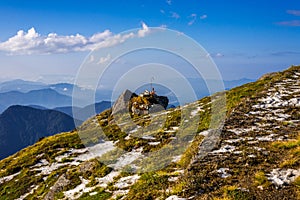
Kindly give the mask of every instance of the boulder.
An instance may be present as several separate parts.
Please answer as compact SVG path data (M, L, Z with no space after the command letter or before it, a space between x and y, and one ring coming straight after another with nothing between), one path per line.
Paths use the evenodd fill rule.
M154 95L153 99L154 98L156 100L157 104L158 104L164 107L164 109L166 109L168 105L169 101L169 99L165 96L160 96Z

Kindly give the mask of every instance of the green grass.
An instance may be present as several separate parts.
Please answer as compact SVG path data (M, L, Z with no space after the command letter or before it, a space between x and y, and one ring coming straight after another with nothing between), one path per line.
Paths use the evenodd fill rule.
M283 154L285 155L280 164L280 168L299 168L300 164L300 131L296 139L288 141L282 141L274 142L272 145L274 151L278 151L280 152L284 151L288 153Z
M97 188L92 191L88 193L84 193L79 199L80 200L104 200L109 199L112 195L111 193L107 192L102 188L99 187ZM92 192L97 192L97 194L91 196L90 193L94 193Z
M169 184L168 179L167 181L167 176L161 175L163 176L157 175L159 174L152 172L148 172L150 173L145 173L141 175L141 177L131 188L128 194L125 199L127 200L131 200L133 199L138 200L151 199L155 199L159 197L164 196L165 191L167 188Z
M258 171L254 176L254 185L257 186L261 186L266 187L270 186L270 183L267 178L264 172L262 171Z

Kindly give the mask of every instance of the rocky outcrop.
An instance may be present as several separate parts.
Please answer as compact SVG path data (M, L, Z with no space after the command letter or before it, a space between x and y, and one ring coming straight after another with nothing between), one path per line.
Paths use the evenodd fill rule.
M134 93L133 93L129 90L125 90L119 97L115 103L114 104L112 108L112 114L116 114L121 112L128 111L128 107L130 99L135 96L138 96Z
M61 175L56 182L51 188L50 190L44 198L44 200L53 200L55 196L55 194L56 194L62 191L64 187L68 185L70 182L66 177L66 175Z
M168 105L169 101L169 99L165 96L159 96L155 95L154 94L153 99L156 101L153 103L158 104L164 107L164 109L166 109Z
M132 115L142 115L161 111L166 109L168 105L169 101L169 99L165 96L159 96L155 94L151 94L150 92L146 91L138 96L138 95L134 93L129 90L125 90L119 97L115 103L112 108L112 114L114 115L120 113L125 113L129 111Z

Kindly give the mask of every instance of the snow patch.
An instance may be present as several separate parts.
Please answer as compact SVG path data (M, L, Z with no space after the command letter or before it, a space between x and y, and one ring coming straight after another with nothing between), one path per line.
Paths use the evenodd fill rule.
M226 153L230 153L234 151L236 147L234 146L228 145L226 145L217 150L210 152L213 154L219 154Z
M132 176L123 177L118 180L115 184L114 186L118 188L118 189L122 189L127 188L134 184L140 177L140 176L136 174Z
M283 186L288 185L292 182L298 177L300 176L300 168L299 170L291 169L281 169L277 168L279 169L273 169L270 174L267 174L268 180L269 180L278 188Z
M149 142L148 144L152 146L155 146L160 144L162 142Z
M114 178L120 174L121 173L117 171L113 171L111 172L105 176L101 178L95 178L99 183L98 185L101 187L106 188L109 183L112 182L113 182Z
M220 174L221 178L226 178L231 176L232 175L227 172L231 169L227 168L221 168L216 171Z
M130 152L126 153L120 157L116 163L109 165L109 166L114 168L116 169L120 169L136 160L142 156L142 152L143 148L139 148L139 149L134 150Z
M188 200L185 198L181 198L176 195L173 195L169 197L164 200Z
M95 188L93 187L86 187L86 186L89 182L90 181L83 179L85 178L80 177L80 178L82 182L80 185L78 185L73 189L63 192L66 198L71 199L76 199L80 197L83 193L86 193L91 191Z

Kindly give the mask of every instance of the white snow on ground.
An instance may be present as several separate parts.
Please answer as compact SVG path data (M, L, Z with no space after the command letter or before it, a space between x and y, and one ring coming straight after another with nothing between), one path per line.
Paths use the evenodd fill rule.
M169 197L164 200L188 200L185 198L181 198L176 195L173 195Z
M261 141L274 141L273 137L277 135L275 134L269 134L271 135L264 136L256 137L256 140Z
M273 169L270 174L267 174L268 180L269 180L277 187L281 187L285 185L287 185L294 181L296 178L300 176L300 168L299 170L291 169Z
M88 194L91 196L93 196L97 194L99 192L92 192Z
M49 163L46 159L42 159L38 161L38 163L33 166L29 167L32 168L41 167L42 166L49 165Z
M21 173L19 172L5 177L0 178L0 184L4 183L11 180L16 176Z
M216 171L220 174L221 178L226 178L231 176L232 175L227 172L231 169L227 168L221 168Z
M167 130L163 132L167 133L175 133L177 131L173 130Z
M70 149L65 153L61 155L56 157L55 160L58 162L63 162L61 161L65 158L67 158L73 155L78 154L82 154L87 152L88 150L87 148L83 148L81 149Z
M109 165L109 166L114 168L115 169L120 169L136 160L142 156L142 152L143 148L139 148L139 149L134 150L130 152L128 152L121 156L116 163Z
M229 139L224 141L224 142L232 144L233 143L237 143L244 140L244 138L238 138L236 139Z
M210 133L210 130L206 130L199 133L199 135L201 135L205 137Z
M138 125L137 127L129 132L129 133L133 133L137 132L140 127Z
M172 130L176 131L180 128L175 126L170 128L172 128Z
M63 166L69 165L71 163L52 163L51 165L43 166L39 168L35 168L31 170L34 171L40 171L40 173L35 176L45 175L48 175L52 173L54 171Z
M102 143L100 143L91 147L87 147L88 151L84 154L79 155L76 159L80 161L84 161L89 160L94 158L99 157L108 152L114 149L115 148L114 143L113 141L106 141Z
M217 150L211 152L211 154L220 154L229 152L233 152L234 151L236 147L234 146L228 145L226 145Z
M78 185L73 189L63 192L66 198L71 199L76 199L80 197L83 193L86 193L91 191L96 187L86 187L86 186L89 182L90 181L83 179L85 178L80 177L80 178L82 182L80 185Z
M162 142L150 142L147 144L154 146L158 145Z
M39 171L41 172L35 176L45 175L49 175L54 171L63 166L72 165L78 166L81 162L95 158L104 154L109 151L113 150L115 147L114 148L114 144L111 140L106 142L100 143L94 146L86 148L78 149L71 149L69 150L64 154L56 157L55 160L58 161L50 164L44 159L40 160L37 164L32 167L32 171ZM61 162L63 158L67 158L69 157L73 159L73 161L71 162L57 163ZM76 154L81 154L76 156L75 157Z
M235 133L233 134L239 135L243 133L247 133L251 131L259 131L260 129L260 128L256 126L254 126L247 128L242 128L230 129L226 130Z
M140 138L147 140L155 140L156 138L152 136L146 135L144 136L143 136Z
M128 140L132 139L131 138L131 134L129 134L123 139Z
M170 182L174 182L178 180L179 179L178 175L177 177L169 177L168 180Z
M105 176L101 178L96 178L96 179L99 183L98 185L101 187L106 188L108 184L108 183L113 182L114 178L118 176L121 173L117 171L113 171L111 172Z
M177 163L176 162L180 161L180 160L182 156L183 155L177 155L179 156L174 156L171 162Z
M119 189L127 188L134 184L140 177L140 176L136 174L132 176L123 177L118 180L114 185L114 187L117 187Z
M200 111L205 111L201 109L203 108L199 106L200 107L198 107L194 110L191 112L190 118L192 118L196 116L198 114L199 114Z

